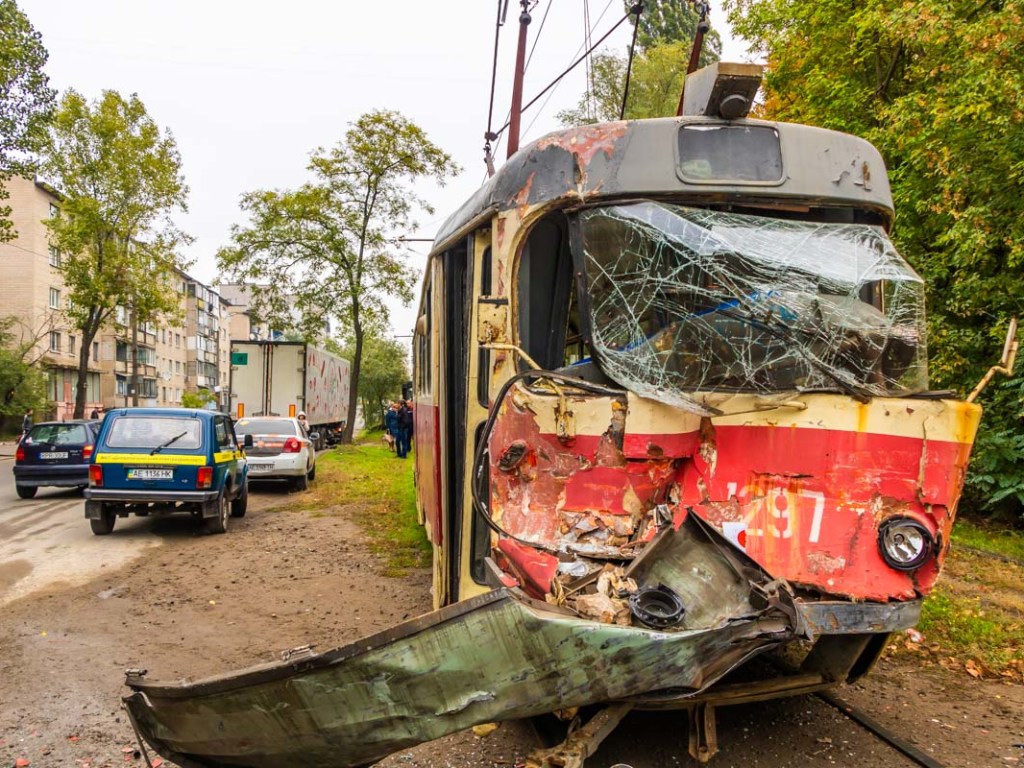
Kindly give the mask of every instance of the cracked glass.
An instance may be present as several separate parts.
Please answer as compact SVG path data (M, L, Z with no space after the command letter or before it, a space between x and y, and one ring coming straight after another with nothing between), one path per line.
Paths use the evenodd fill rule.
M586 209L574 214L573 253L585 277L592 348L605 374L637 394L701 412L707 412L691 395L721 391L771 393L814 390L839 391L860 398L903 395L927 390L923 281L899 255L881 227L862 224L813 223L712 211L652 202Z

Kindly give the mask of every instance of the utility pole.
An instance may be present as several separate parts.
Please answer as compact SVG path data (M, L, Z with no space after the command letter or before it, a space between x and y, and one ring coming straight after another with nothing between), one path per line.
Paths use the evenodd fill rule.
M699 18L687 68L687 75L697 71L705 34L710 28L708 17L710 10L710 4L705 1L695 3L695 10L699 13ZM685 90L685 76L684 83L680 96L676 116L682 116Z
M511 157L519 148L521 116L527 35L528 26L531 22L531 17L529 9L531 0L520 0L522 10L519 20L520 24L514 78L507 150L507 158Z

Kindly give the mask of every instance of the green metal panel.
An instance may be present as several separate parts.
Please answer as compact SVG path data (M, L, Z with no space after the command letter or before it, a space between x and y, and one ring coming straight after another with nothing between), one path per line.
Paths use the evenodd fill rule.
M352 768L368 765L395 751L482 723L527 717L562 708L619 700L657 691L698 693L750 656L793 639L800 631L787 587L781 602L762 599L771 578L691 516L678 534L668 528L631 570L640 585L674 582L688 607L685 621L667 631L586 621L567 610L532 600L518 590L504 588L446 608L336 650L191 684L159 685L131 675L126 682L135 691L124 700L141 733L160 753L184 766L274 768Z

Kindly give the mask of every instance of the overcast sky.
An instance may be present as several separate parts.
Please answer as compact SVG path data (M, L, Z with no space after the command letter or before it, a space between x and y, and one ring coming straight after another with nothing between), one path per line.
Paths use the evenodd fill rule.
M217 277L213 253L228 240L230 225L241 221L239 195L255 188L288 188L306 181L305 161L314 148L335 143L352 120L372 109L395 109L421 126L432 140L454 156L465 171L444 189L427 192L437 214L419 216L420 231L409 236L433 237L442 220L480 185L485 177L482 148L488 110L495 17L495 0L457 0L448 3L408 0L374 2L305 0L16 0L41 35L49 54L48 73L56 89L74 88L92 99L105 89L138 94L157 123L173 132L183 158L191 211L178 222L197 239L188 251L194 276L211 282ZM537 45L526 76L525 99L529 100L579 55L584 39L584 0L541 0L534 9L529 41ZM585 86L582 66L559 84L551 97L523 116L523 143L559 127L555 113L576 103ZM500 41L494 128L503 126L508 111L519 3L512 0ZM623 15L621 0L589 0L594 41ZM415 312L398 308L392 323L398 334L409 333ZM627 23L608 42L624 52L630 35ZM727 39L725 57L741 58L742 46ZM726 38L724 13L716 7L711 20ZM420 268L428 246L424 242L412 262Z

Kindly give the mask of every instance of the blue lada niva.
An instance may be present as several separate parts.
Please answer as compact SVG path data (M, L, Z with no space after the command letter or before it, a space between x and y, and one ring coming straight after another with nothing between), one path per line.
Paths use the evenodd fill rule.
M243 444L237 440L230 419L223 414L204 410L181 408L126 408L108 411L102 426L89 467L89 486L86 492L85 514L95 535L105 535L112 532L117 517L188 512L200 520L208 533L225 533L229 516L242 517L246 511L248 492L248 474Z

